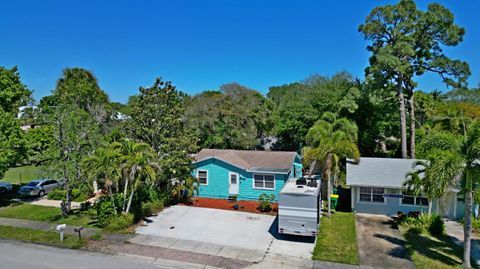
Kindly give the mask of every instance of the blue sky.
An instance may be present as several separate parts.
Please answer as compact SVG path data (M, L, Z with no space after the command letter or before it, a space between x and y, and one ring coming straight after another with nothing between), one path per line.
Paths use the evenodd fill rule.
M190 94L209 89L217 89L222 84L235 81L266 94L269 86L295 82L315 73L331 75L338 71L346 70L361 78L368 63L368 53L365 48L367 44L356 30L373 7L396 1L357 1L353 0L325 1L220 1L181 0L175 1L3 1L0 10L0 66L11 67L17 65L24 82L34 93L35 99L50 94L63 68L79 66L93 71L99 80L100 85L110 96L113 101L126 101L129 96L138 92L138 86L150 86L157 75L172 82L180 89ZM469 86L478 86L480 79L480 25L477 12L480 8L480 1L472 0L458 1L439 1L455 13L457 23L465 27L467 31L464 41L461 45L447 51L450 56L468 61L472 70ZM424 90L445 89L438 77L430 75L421 78L419 88ZM428 2L420 1L419 8L425 8Z

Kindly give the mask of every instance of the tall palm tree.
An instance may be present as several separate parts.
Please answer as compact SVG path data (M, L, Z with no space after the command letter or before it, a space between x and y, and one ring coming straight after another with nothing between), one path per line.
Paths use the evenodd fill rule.
M126 209L127 195L129 184L130 175L132 168L135 164L137 155L146 153L147 154L149 153L150 147L148 144L127 139L124 139L119 142L115 142L111 144L111 147L116 150L121 154L121 160L118 168L122 177L123 181L123 188L124 186L123 195L124 198L123 201L122 209L125 213Z
M305 165L309 165L313 162L318 162L322 167L322 177L327 180L328 217L331 213L331 206L332 178L336 182L340 169L340 160L345 158L358 159L360 154L357 145L357 135L358 129L356 125L345 118L337 118L336 114L328 112L322 115L320 119L310 128L307 134L306 139L307 146L303 148L304 160Z
M123 157L121 163L118 167L124 179L124 197L123 210L126 214L129 212L135 191L143 184L154 184L161 169L160 165L155 161L156 155L148 144L129 140L123 140L122 143L116 143L112 146L120 151ZM130 193L127 204L125 204L127 194L129 187L130 184Z
M462 178L462 185L465 195L464 237L464 253L463 264L465 268L471 268L470 258L471 246L472 220L472 214L474 182L480 182L480 122L475 122L469 126L465 137L458 139L453 135L446 133L438 135L433 135L427 138L425 142L427 148L435 149L435 153L436 157L429 170L431 178L444 182L453 181L458 181L459 178Z
M112 188L113 185L118 182L120 175L118 168L119 163L121 158L121 154L117 149L109 147L101 147L96 149L94 153L83 161L83 164L86 168L94 182L98 179L103 179L104 183L107 188L113 204L115 205ZM114 206L114 213L117 214L116 206Z

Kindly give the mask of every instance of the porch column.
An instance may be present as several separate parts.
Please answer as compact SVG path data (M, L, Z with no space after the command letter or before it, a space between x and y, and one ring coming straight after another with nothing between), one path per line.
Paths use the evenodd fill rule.
M351 208L353 212L354 210L354 188L356 187L352 186L351 187Z

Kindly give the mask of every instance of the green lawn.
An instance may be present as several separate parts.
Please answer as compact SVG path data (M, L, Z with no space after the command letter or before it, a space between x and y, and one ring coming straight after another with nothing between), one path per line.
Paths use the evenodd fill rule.
M406 247L413 261L418 269L430 269L434 268L443 269L463 268L462 265L463 249L446 237L436 238L424 233L419 233L414 230L416 229L409 229L403 234L407 242Z
M9 218L13 218L34 220L43 222L58 223L64 223L70 225L92 227L94 227L94 221L92 216L96 212L83 212L71 215L66 218L63 217L59 208L53 207L48 207L29 204L25 203L23 204L17 205L0 208L0 217Z
M25 241L42 244L64 247L71 248L77 248L82 247L85 241L79 241L77 235L65 235L63 243L59 241L59 233L51 231L43 231L35 230L24 228L20 228L0 225L0 238L8 239L12 239Z
M329 261L333 262L349 264L358 264L358 259L356 235L355 224L355 218L354 213L336 212L329 218L324 216L321 220L319 232L314 250L312 259L317 260Z
M5 181L9 182L13 184L18 184L27 183L30 181L41 177L41 169L40 167L32 166L21 166L23 167L18 167L10 168L6 173L3 179L0 180L1 181Z

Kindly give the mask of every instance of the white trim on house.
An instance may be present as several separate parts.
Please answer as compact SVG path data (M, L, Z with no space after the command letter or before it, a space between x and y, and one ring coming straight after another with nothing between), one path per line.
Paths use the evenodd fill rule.
M355 209L354 202L354 193L355 193L354 189L355 187L353 186L349 189L351 189L351 200L350 198L351 202L351 209L353 210Z
M365 186L358 186L357 191L357 202L358 204L362 204L381 205L387 205L387 200L384 196L383 198L383 202L373 202L373 188L383 189L383 194L386 194L386 188L379 187ZM361 195L360 190L361 187L368 188L370 188L370 200L369 202L365 201L361 201L360 198Z
M207 170L203 170L199 169L198 171L197 169L197 178L199 181L199 185L206 186L208 186L209 178L209 171ZM206 172L206 183L201 183L200 181L199 172Z
M275 190L276 184L276 180L274 175L262 173L253 173L252 180L252 188L258 190ZM258 176L256 175L263 176L263 186L265 186L265 178L264 176L268 175L273 177L273 188L268 188L262 187L264 188L255 187L255 176Z

